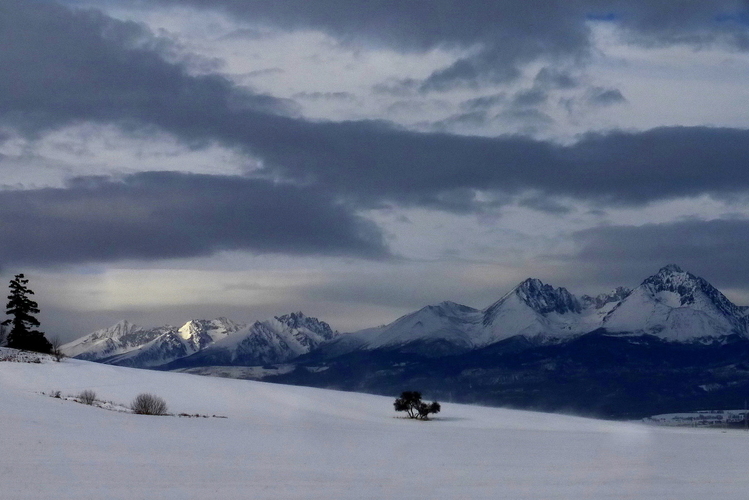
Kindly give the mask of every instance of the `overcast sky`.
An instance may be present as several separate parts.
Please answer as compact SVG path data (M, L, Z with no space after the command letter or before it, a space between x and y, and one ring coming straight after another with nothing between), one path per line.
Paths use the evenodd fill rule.
M388 0L2 0L0 10L0 279L24 271L40 305L43 331L68 340L123 319L150 326L225 316L237 321L252 321L300 310L344 332L385 323L427 304L450 300L483 309L525 278L534 277L577 294L598 294L619 286L634 286L666 264L675 263L709 280L741 306L749 301L749 0L420 0L396 2Z

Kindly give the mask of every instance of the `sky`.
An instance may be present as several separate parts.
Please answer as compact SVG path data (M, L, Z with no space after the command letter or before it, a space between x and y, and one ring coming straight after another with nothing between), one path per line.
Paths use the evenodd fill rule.
M620 286L634 287L665 264L675 263L713 283L738 305L749 305L749 39L749 1L725 0L460 0L283 0L2 0L0 12L0 280L25 272L41 310L42 330L67 341L125 319L148 327L222 316L244 323L300 310L344 332L387 323L412 310L446 300L484 309L529 276L578 294L596 295Z

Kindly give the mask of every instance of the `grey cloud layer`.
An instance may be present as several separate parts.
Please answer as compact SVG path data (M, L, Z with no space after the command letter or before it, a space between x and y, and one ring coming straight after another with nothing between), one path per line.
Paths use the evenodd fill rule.
M223 250L242 250L257 253L280 252L290 254L347 255L369 258L386 258L388 252L378 229L371 223L352 214L348 209L315 190L243 178L151 172L132 175L120 180L101 178L81 178L74 180L68 188L15 191L0 191L0 260L1 264L51 264L128 259L152 259L203 256Z
M80 181L64 189L0 192L0 262L74 262L128 258L156 258L204 255L224 249L305 254L343 254L373 257L388 255L378 228L356 216L353 207L369 207L390 202L458 210L476 209L474 190L493 191L495 200L530 190L543 196L566 196L591 201L635 204L703 193L724 194L749 192L749 131L700 127L672 127L645 131L587 135L569 147L519 136L487 138L407 131L380 121L312 122L290 116L288 102L238 88L220 76L191 77L183 66L163 60L158 40L140 25L115 21L96 11L75 11L56 4L8 0L0 5L0 65L5 71L0 83L0 122L29 134L80 121L115 123L125 127L159 127L196 146L214 140L239 147L262 161L267 175L305 183L305 188L254 179L146 173L115 181L105 179ZM289 27L313 23L298 16L326 17L314 9L344 5L331 2L287 2L242 2L265 13L270 20L289 8ZM416 28L410 43L415 49L437 43L437 25ZM468 20L452 20L443 42L463 43L468 37ZM612 90L602 89L598 97L604 104L624 99ZM585 247L591 252L603 244L590 233ZM345 34L345 23L330 17L331 28ZM383 30L395 30L401 23L382 18ZM547 74L558 85L574 85L558 74ZM466 105L475 112L493 103L476 101ZM381 4L374 1L370 18L377 21ZM392 5L396 12L411 2L397 2ZM544 98L541 94L519 96L531 100ZM535 205L548 210L554 202ZM491 29L483 22L476 31ZM716 4L727 9L730 2Z
M164 43L139 24L114 20L97 11L89 10L71 10L53 3L16 0L6 0L0 6L0 67L5 68L0 84L0 119L32 132L77 120L123 121L132 119L155 123L161 116L172 127L179 128L185 133L194 125L193 120L212 118L210 110L251 109L284 113L288 111L288 102L267 96L254 94L235 87L219 76L192 77L181 65L167 63L160 52Z
M204 8L223 8L252 22L266 23L288 30L308 28L322 30L344 41L367 42L390 46L400 50L425 50L440 46L481 47L477 52L435 72L420 84L422 90L443 90L459 85L477 85L514 79L519 75L521 64L540 58L578 61L587 57L590 49L590 34L587 21L594 18L616 22L633 42L651 45L681 43L700 45L722 41L744 50L749 49L747 26L748 3L740 0L685 0L663 1L641 0L434 0L412 1L371 0L365 1L337 0L159 0L165 4L193 5Z
M247 138L254 151L271 164L270 169L297 178L310 177L327 186L364 197L382 197L405 203L438 203L442 195L475 189L494 190L511 195L534 188L550 195L560 195L595 201L635 204L703 193L728 193L749 191L749 131L695 127L660 128L640 133L591 134L569 147L517 136L486 138L408 132L369 122L314 124L279 118L273 121L276 125Z
M373 206L383 201L434 206L452 210L475 209L473 189L492 190L503 196L527 190L602 202L637 203L703 193L731 193L749 191L749 131L700 127L676 127L585 136L569 147L518 136L487 138L405 131L382 121L312 122L288 116L285 101L249 92L218 76L193 77L177 64L164 61L144 27L116 21L94 11L75 11L53 4L9 0L0 7L4 22L0 26L0 63L6 74L0 81L0 120L31 131L83 120L118 123L127 126L158 126L197 146L213 139L243 149L263 161L267 174L317 184L319 188ZM290 9L290 23L299 16L291 2L246 2L271 15L273 9ZM301 13L322 15L315 9L339 4L320 1L318 7L299 8ZM604 102L622 97L602 90ZM517 96L525 100L544 98L541 94Z
M676 262L689 271L702 275L719 287L746 287L746 277L749 273L749 261L746 257L746 250L749 246L749 220L740 219L706 221L693 220L638 226L607 226L585 230L575 234L574 239L581 248L575 257L577 270L593 279L623 284L634 284L660 267L671 262Z

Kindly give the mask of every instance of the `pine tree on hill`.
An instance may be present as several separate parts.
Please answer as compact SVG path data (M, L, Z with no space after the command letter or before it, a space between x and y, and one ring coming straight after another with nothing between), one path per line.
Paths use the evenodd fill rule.
M7 347L44 353L51 353L52 346L43 333L33 328L40 326L39 322L33 315L39 313L38 304L27 296L35 294L27 287L28 281L23 274L18 274L10 282L10 293L5 313L12 317L2 322L3 325L10 325L10 330L7 337Z

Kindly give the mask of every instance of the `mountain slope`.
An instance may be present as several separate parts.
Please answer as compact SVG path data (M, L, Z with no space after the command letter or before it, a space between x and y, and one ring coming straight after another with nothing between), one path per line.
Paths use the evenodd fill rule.
M608 331L641 334L651 334L663 339L679 341L708 340L734 334L746 335L747 331L744 312L705 280L689 273L674 265L669 265L647 279L614 307L605 317L601 326Z
M148 329L123 321L109 328L97 331L87 336L62 346L62 351L69 357L125 366L150 368L159 366L194 353L244 327L224 318L212 320L191 320L180 328L166 326Z
M336 333L324 322L295 313L244 326L235 324L224 318L212 321L194 320L180 328L164 327L148 330L123 322L109 329L98 331L63 347L69 355L120 365L166 369L208 366L255 366L290 362L302 356L302 362L329 359L355 352L395 351L437 358L459 354L493 345L515 337L522 337L525 342L515 342L513 347L565 342L599 329L619 335L652 335L667 341L711 343L732 335L747 336L747 308L736 306L705 280L686 272L674 265L668 265L633 289L620 287L607 294L577 297L564 288L555 288L536 279L527 279L483 311L452 302L444 302L426 307L406 315L387 325L342 335Z
M283 363L311 351L324 342L332 340L338 336L338 332L333 331L327 323L298 312L277 317L251 325L211 344L199 351L164 367L166 369L216 365L227 366L248 366L278 363Z
M633 290L622 286L596 297L585 296L578 298L564 288L555 288L536 279L527 279L494 303L482 311L451 302L426 307L402 317L390 324L345 335L334 342L323 346L321 354L329 357L359 350L400 349L423 354L458 354L468 350L481 348L517 336L522 336L534 343L565 342L584 334L602 328L610 332L635 335L650 334L666 340L709 342L732 334L747 335L747 309L736 306L705 280L685 272L675 265L668 265ZM429 346L440 345L439 349Z
M436 305L431 305L399 318L392 323L379 327L367 329L344 335L322 346L324 352L332 355L359 350L406 348L426 354L442 354L446 351L458 352L475 348L481 330L482 312L473 308L447 301Z
M528 337L544 337L565 338L576 333L582 333L582 316L583 308L579 300L564 288L555 288L536 279L527 279L501 299L484 310L482 338L479 345L487 345L517 335Z
M147 329L123 320L108 328L98 330L88 335L61 346L62 352L67 356L87 360L96 361L117 355L126 353L147 344L165 333L177 329L167 326Z

